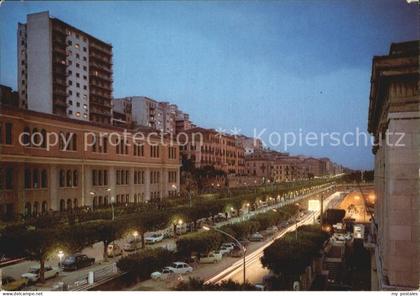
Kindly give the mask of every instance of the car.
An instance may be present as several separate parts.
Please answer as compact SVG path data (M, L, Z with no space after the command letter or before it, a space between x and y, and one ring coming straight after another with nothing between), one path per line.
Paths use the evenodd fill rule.
M258 232L256 232L249 237L249 241L255 242L259 242L264 240L264 239L263 235Z
M148 244L153 244L162 241L164 239L164 235L161 233L154 233L145 237L145 243Z
M230 243L224 243L220 246L223 247L225 247L231 250L233 250L235 248L236 244L232 242Z
M193 269L191 266L184 262L174 262L169 266L165 268L167 268L173 271L174 273L179 274L189 273L193 271Z
M31 266L28 271L28 272L21 275L21 278L25 279L29 283L36 283L40 278L40 266L38 265L34 265L36 266ZM45 267L44 265L44 279L48 279L56 277L59 275L59 269L57 268L46 265Z
M230 252L229 256L234 257L242 257L244 255L244 251L241 247L237 246L235 246L235 248Z
M62 264L62 267L64 271L74 270L72 271L82 268L93 265L95 262L95 258L91 258L83 254L75 254L67 257L65 259Z
M174 271L169 268L165 267L160 272L158 271L151 273L151 279L156 280L165 280L171 277L175 274Z
M214 263L218 262L222 260L222 255L221 253L216 251L211 251L213 252L210 252L206 255L200 257L200 263Z
M226 246L222 246L219 248L219 252L223 255L222 256L230 253L233 250L230 247Z
M127 241L128 242L124 244L123 249L125 251L129 252L134 251L141 248L141 242L140 240L136 238L132 238Z
M26 287L28 283L28 279L25 278L15 279L14 278L9 276L6 276L2 278L2 289L6 290L7 291L14 291L21 290L25 287Z
M272 227L268 227L266 230L266 232L271 234L275 233L279 231L279 228L276 226L270 226Z
M110 257L118 256L122 255L123 250L121 248L118 244L114 242L114 243L109 244L107 248L107 256Z

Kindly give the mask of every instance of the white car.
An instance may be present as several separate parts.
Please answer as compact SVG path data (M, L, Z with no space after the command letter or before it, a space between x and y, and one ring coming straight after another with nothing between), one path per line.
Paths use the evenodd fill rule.
M162 269L162 271L158 272L160 271L153 272L151 275L151 279L156 280L165 280L169 278L175 274L173 270L172 270L167 267L166 267Z
M221 246L219 249L219 253L223 254L221 255L223 256L230 253L233 250L230 247L226 246Z
M38 265L39 266L34 266L30 267L28 272L21 275L22 278L27 279L29 283L36 283L40 278L40 266ZM45 266L44 269L44 279L48 279L56 277L59 275L59 269L54 267L49 266Z
M209 252L207 255L203 256L200 257L200 263L214 263L218 262L222 260L222 255L221 253L216 251L211 251L213 252Z
M154 233L145 237L145 243L148 244L154 244L163 240L164 239L164 235L161 233Z
M193 268L189 265L187 263L181 262L174 262L169 266L164 268L167 268L171 270L175 273L177 274L181 274L188 273L193 271Z
M236 244L232 242L230 243L224 243L220 246L223 247L225 247L231 250L229 251L231 251L235 248Z

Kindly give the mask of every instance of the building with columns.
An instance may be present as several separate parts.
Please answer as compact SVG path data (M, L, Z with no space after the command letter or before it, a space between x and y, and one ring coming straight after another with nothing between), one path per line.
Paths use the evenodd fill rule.
M376 144L373 149L375 157L375 178L376 204L369 245L372 251L372 290L385 290L418 289L420 276L420 176L419 172L420 162L420 97L419 88L420 84L419 75L420 41L415 41L392 44L388 55L374 57L372 67L368 129L375 139Z
M168 138L161 137L151 129L128 130L125 134L123 128L78 120L27 110L2 107L0 114L0 218L10 218L20 213L37 214L50 210L61 211L87 206L93 208L109 204L112 196L115 203L139 203L175 195L179 189L179 175L180 163L178 146L169 142Z

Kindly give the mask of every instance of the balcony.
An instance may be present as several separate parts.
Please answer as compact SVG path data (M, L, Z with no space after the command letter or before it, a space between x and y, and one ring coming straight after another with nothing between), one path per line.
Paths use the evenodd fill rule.
M102 80L107 82L108 83L112 83L113 81L113 80L110 76L102 75L101 75L97 73L90 72L89 74L91 78L94 78Z
M112 46L111 48L107 48L100 46L97 44L93 42L91 42L89 48L90 52L92 50L96 50L102 53L103 54L110 56L112 56Z
M102 116L111 117L111 113L108 111L100 110L96 108L91 106L90 111L91 114L99 115Z
M94 62L90 62L89 64L89 68L91 69L95 69L106 72L109 74L112 74L112 71L110 67L107 67L110 64L103 63L105 64L102 64ZM107 66L105 66L106 64Z
M100 83L94 79L91 79L90 82L90 86L93 87L91 86L95 87L100 88L106 91L112 92L112 87L110 83Z

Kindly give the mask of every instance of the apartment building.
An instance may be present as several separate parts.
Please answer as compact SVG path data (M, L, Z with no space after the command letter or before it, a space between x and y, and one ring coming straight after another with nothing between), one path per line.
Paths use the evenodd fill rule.
M55 115L20 109L2 107L0 111L0 216L4 218L12 217L19 213L35 214L51 210L56 211L64 211L74 208L87 206L93 208L109 204L113 198L116 204L137 203L175 195L179 189L179 173L180 163L178 145L169 143L167 138L150 137L150 142L134 140L132 132L144 132L146 138L150 130L129 130L124 135L124 129L102 124L67 118Z
M185 113L180 110L177 110L176 113L175 122L176 120L175 126L176 124L176 134L183 132L192 128L196 127L191 121L189 117L189 114Z
M223 170L228 174L232 174L241 175L245 174L245 162L244 149L238 145L234 136L219 133L213 129L197 128L193 128L185 131L179 136L181 153L183 158L192 160L196 168L207 166L212 166L217 169Z
M34 111L59 115L63 117L106 124L110 124L112 115L111 106L112 93L113 89L112 70L112 45L107 43L60 20L50 16L48 12L41 12L27 15L27 22L18 24L17 36L18 62L18 79L19 107Z
M263 145L261 140L256 138L249 137L244 135L241 135L237 136L237 143L245 149L245 155L249 155L263 150Z
M376 197L375 212L372 227L372 234L370 238L372 254L372 290L403 290L410 289L415 290L419 288L420 270L419 246L420 230L420 183L419 179L420 155L420 97L419 88L420 82L419 75L420 41L413 41L392 44L388 55L374 57L372 64L371 85L369 101L368 131L374 136L376 145L372 148L375 156L375 185Z

